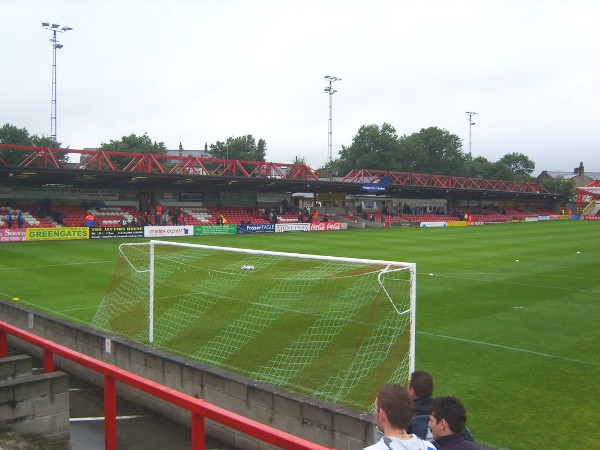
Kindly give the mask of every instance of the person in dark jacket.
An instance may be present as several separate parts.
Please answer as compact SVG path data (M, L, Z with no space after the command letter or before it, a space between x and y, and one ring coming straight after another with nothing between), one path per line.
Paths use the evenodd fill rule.
M408 426L408 432L415 434L423 439L432 439L431 433L429 429L430 414L433 402L433 395L434 386L432 377L427 371L414 371L411 375L409 382L409 387L408 391L413 401L413 414L410 422ZM462 436L469 441L474 441L473 435L467 427L462 431Z
M435 445L438 450L481 450L481 448L472 441L465 440L461 433L466 429L467 413L465 408L458 398L454 397L440 397L433 400L429 423L430 430L433 436Z
M411 375L409 382L409 389L408 391L413 401L413 416L422 415L429 415L431 409L431 405L433 400L432 396L434 387L432 377L428 372L422 371L414 371Z

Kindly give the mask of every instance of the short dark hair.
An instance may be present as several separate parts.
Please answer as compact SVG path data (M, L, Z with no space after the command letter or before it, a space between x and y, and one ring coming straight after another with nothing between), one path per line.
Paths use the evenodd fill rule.
M414 371L411 375L409 383L409 387L413 389L418 397L431 397L433 392L433 381L432 377L428 372L422 371Z
M438 422L443 419L447 422L451 431L455 433L460 433L465 429L467 418L467 413L466 409L458 398L454 397L441 397L434 399L432 403L431 414Z
M385 412L390 425L396 428L405 429L408 427L412 414L412 401L408 393L404 387L398 385L386 384L379 391L377 395L377 407Z

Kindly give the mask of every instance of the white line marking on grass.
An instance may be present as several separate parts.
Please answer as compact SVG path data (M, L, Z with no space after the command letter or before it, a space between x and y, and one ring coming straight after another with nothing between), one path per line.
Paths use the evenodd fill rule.
M90 309L96 309L99 307L97 306L90 306L88 307L84 307L68 309L62 311L62 313L70 312L75 311L85 310Z
M114 261L104 260L106 261L95 261L79 262L60 264L51 264L34 266L18 267L10 267L0 268L0 271L15 270L27 270L40 268L55 267L73 266L82 265L101 264L110 263L114 263Z
M464 276L459 276L441 275L437 274L434 276L444 278L466 280L470 281L495 283L511 285L523 286L527 286L551 289L556 290L565 290L571 292L575 292L593 293L600 294L600 291L597 290L579 289L568 287L551 286L547 284L525 283L512 282L499 280L486 280L479 278L475 278ZM472 275L502 275L500 274L469 274Z
M593 366L600 366L600 363L591 361L587 361L553 355L534 351L491 343L444 335L425 332L418 332L418 334L428 335L429 336L447 339L474 344L486 346L508 350L518 352L526 353L544 357Z

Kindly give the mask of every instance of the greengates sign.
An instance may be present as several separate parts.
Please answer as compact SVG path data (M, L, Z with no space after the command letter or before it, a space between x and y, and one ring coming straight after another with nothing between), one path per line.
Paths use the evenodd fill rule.
M89 227L64 227L62 228L30 228L26 229L26 240L29 241L52 240L62 240L85 239L89 239Z

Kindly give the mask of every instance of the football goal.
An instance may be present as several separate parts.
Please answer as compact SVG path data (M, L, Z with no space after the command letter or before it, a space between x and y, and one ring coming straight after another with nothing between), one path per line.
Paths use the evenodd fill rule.
M119 245L119 259L111 282L93 321L94 326L107 332L283 388L364 411L369 411L376 391L383 383L405 384L414 368L415 336L416 264L409 263L231 248L162 241L152 241L144 243L127 243Z

